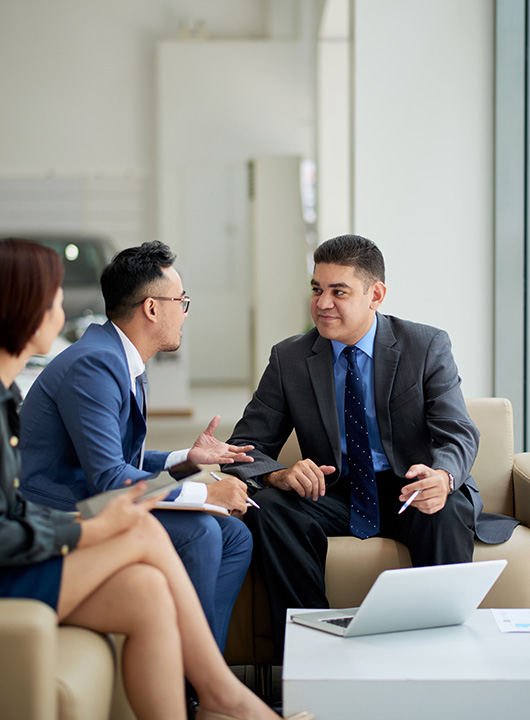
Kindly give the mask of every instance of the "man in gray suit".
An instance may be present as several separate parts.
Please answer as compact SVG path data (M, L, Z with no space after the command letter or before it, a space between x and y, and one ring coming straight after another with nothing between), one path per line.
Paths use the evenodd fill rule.
M384 260L376 244L360 236L346 235L329 240L317 248L312 286L311 312L315 327L303 335L291 337L273 347L268 367L229 442L235 445L255 445L253 465L234 465L222 467L245 480L256 480L264 487L254 496L261 509L247 512L247 523L253 533L255 553L269 596L277 656L281 657L286 607L327 607L324 578L328 536L352 535L363 538L379 535L399 540L407 546L414 566L471 561L475 534L487 542L501 542L510 536L516 520L481 515L483 504L470 473L477 452L479 433L467 413L448 335L442 330L378 313L386 293ZM278 453L294 428L304 458L288 469L277 461ZM399 512L407 499L411 506Z

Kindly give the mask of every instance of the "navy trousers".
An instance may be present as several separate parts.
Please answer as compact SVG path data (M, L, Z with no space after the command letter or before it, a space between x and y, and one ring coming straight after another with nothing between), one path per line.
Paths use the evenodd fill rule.
M211 629L220 649L224 652L231 612L251 560L252 552L252 537L245 524L236 518L212 516L201 512L162 510L152 512L164 526L185 566L198 595Z

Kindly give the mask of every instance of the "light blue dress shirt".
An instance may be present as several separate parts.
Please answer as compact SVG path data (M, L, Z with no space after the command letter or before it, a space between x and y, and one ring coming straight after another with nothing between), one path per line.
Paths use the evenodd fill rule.
M391 469L382 446L377 421L375 405L373 355L375 338L377 327L377 315L370 329L355 346L362 352L357 352L357 361L361 375L365 400L367 427L375 473ZM342 461L341 476L348 474L348 461L346 444L344 414L344 404L345 384L348 362L342 352L346 346L340 342L331 340L333 352L335 388L340 432Z

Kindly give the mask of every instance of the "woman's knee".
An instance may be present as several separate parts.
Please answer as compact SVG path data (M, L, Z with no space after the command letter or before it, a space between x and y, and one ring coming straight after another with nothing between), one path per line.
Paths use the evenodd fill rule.
M133 610L135 617L143 622L151 623L158 618L164 618L164 622L171 623L172 619L176 620L176 608L173 596L166 577L162 571L155 567L141 563L137 563L121 571L121 577L125 592L130 600L127 604L128 608Z
M158 551L162 551L165 547L170 548L171 542L165 529L159 520L151 513L146 513L129 531L134 539L141 544L142 547L147 548L154 547Z

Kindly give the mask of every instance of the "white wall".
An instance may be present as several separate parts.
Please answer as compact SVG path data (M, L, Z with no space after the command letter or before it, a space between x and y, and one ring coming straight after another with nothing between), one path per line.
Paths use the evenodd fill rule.
M318 199L318 230L319 242L341 234L351 227L351 151L352 137L351 98L354 91L350 69L351 61L350 0L328 0L323 12L319 30L317 58L317 161L319 188Z
M353 231L370 237L381 247L386 259L388 292L383 311L444 328L450 333L466 396L487 395L492 393L492 314L494 13L493 0L357 0L353 4L353 94Z
M254 307L254 288L262 282L251 270L250 244L248 162L259 156L311 156L314 131L311 97L305 61L305 43L282 40L268 41L162 42L159 47L158 88L158 213L160 238L176 250L184 275L184 284L192 299L190 316L184 327L184 338L190 349L190 377L196 381L250 382L252 353L257 354L261 368L262 348L251 347L250 336L266 337L269 357L271 335L257 330L255 323L262 327L262 312ZM301 255L285 252L283 262L299 257L299 267L292 270L293 282L283 287L277 299L279 306L281 292L294 294L291 306L306 301L309 278L305 278L305 256L302 247ZM289 187L289 197L298 192L298 202L292 209L294 221L277 206L276 215L284 218L284 233L300 223L300 181L294 178L294 188ZM269 289L281 283L279 268L276 277L270 276L271 263L278 265L278 235L268 243L271 259L256 271L267 274ZM294 311L290 323L278 321L274 341L303 330L306 322L298 322L299 313ZM267 253L266 244L260 234L261 262ZM302 288L296 280L301 271L306 281ZM279 309L273 301L267 308L274 315ZM271 219L265 234L278 228ZM298 228L291 242L296 244L301 234Z
M56 170L60 172L151 172L154 159L154 74L156 41L176 36L182 26L202 18L206 20L206 30L217 37L263 37L267 31L266 5L260 0L225 0L221 3L201 0L47 0L2 0L0 7L0 96L3 102L0 117L0 172Z
M492 294L493 0L356 0L350 3L355 31L353 93L353 228L340 228L368 235L381 245L387 259L389 294L384 307L387 311L447 328L451 335L467 395L491 393L492 355ZM0 0L0 176L111 178L114 188L122 178L137 180L130 195L145 207L137 233L154 237L155 96L154 77L156 42L177 35L181 26L205 17L211 36L255 38L287 36L306 0L148 0Z

